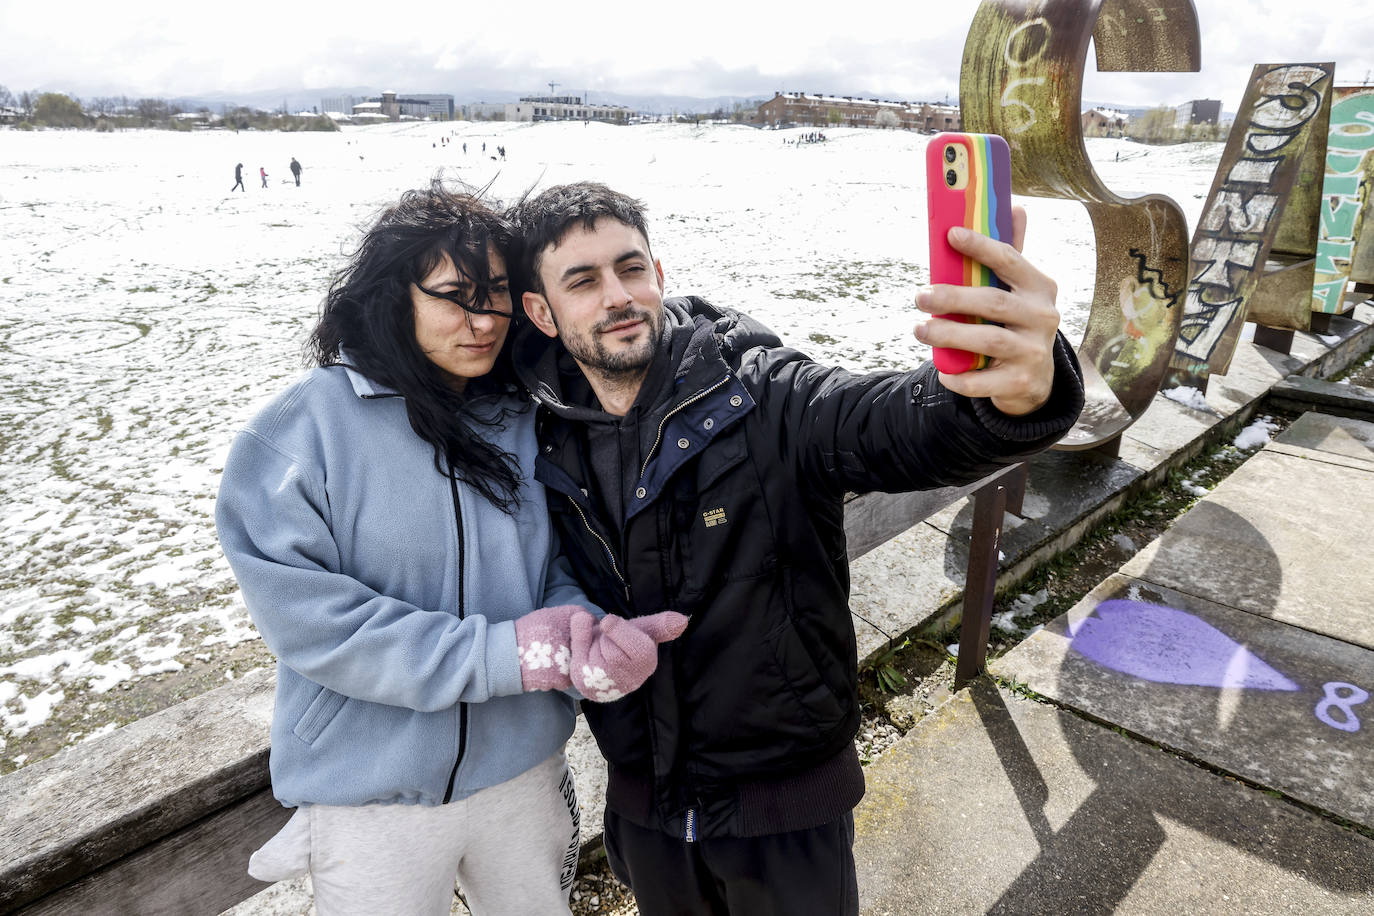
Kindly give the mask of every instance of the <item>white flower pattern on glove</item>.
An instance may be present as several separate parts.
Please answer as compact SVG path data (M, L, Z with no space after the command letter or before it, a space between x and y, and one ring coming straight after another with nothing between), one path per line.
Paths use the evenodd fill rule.
M582 670L582 676L585 687L593 692L593 699L597 702L610 702L625 696L624 692L617 689L614 680L608 676L604 669L598 666L583 665Z
M557 650L553 655L553 661L561 674L568 675L570 670L570 661L571 653L569 647L560 645Z
M521 660L528 669L535 670L551 667L553 663L553 644L544 642L532 641L528 648L520 651ZM559 666L566 674L566 663ZM562 654L567 652L566 647L559 647Z

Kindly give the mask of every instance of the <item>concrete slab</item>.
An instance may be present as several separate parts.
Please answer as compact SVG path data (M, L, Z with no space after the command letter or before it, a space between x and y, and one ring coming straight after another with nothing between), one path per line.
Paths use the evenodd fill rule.
M1361 469L1374 469L1374 422L1309 412L1300 417L1268 447L1274 451L1299 457L1316 457L1313 452L1325 453L1329 460L1333 457L1353 459L1353 463L1337 462Z
M903 633L922 623L947 602L955 600L962 594L967 560L967 544L962 552L952 551L950 538L929 524L921 523L851 562L851 607L858 646L858 656L861 660L887 645L889 636Z
M1304 375L1325 377L1340 371L1369 350L1374 343L1374 329L1370 325L1368 314L1369 305L1360 305L1349 316L1332 316L1327 333L1321 335L1295 334L1294 353L1303 358L1306 364L1302 371ZM1312 345L1309 349L1306 345L1310 340Z
M1209 377L1208 392L1215 390L1225 397L1238 402L1244 398L1257 395L1262 396L1277 382L1286 376L1284 369L1296 362L1290 358L1273 359L1274 354L1266 349L1257 347L1250 339L1240 343L1235 352L1232 362L1225 375Z
M1374 472L1282 454L1267 448L1256 454L1121 569L1123 574L1374 649L1374 592L1368 580L1368 548L1358 531L1374 513Z
M1021 526L1006 531L1003 552L1010 556L1019 549L1020 541L1034 542L1037 532L1058 531L1072 524L1139 479L1141 471L1124 462L1083 451L1049 451L1036 456L1031 463L1022 517L1039 525L1018 535ZM933 526L966 544L971 533L973 512L973 500L960 500L931 515L927 520Z
M1307 812L1051 706L1015 697L980 680L944 705L867 769L868 794L856 812L856 846L861 912L870 916L919 916L923 914L1205 913L1225 916L1260 913L1367 914L1374 910L1374 842Z
M1185 406L1160 394L1155 396L1148 411L1124 432L1120 458L1143 471L1150 471L1182 451L1195 450L1196 443L1203 438L1210 429L1227 419L1214 410L1204 411Z
M1299 376L1291 376L1274 386L1270 394L1271 402L1289 409L1319 411L1324 414L1332 414L1374 421L1374 388L1351 384L1330 382Z
M1374 828L1374 702L1374 652L1172 590L1116 574L1105 581L1068 612L989 666L994 673L1101 721L1110 722L1152 741L1350 820Z

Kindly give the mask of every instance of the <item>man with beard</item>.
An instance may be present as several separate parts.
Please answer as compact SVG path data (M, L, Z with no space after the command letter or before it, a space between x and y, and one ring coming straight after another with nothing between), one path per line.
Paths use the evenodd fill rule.
M923 312L972 314L1002 325L931 319L915 329L921 342L988 354L990 368L957 376L938 374L930 363L907 373L856 374L815 363L746 317L691 296L664 300L664 271L651 253L643 208L637 201L595 183L556 186L517 205L524 307L532 323L514 344L517 371L539 401L537 479L547 486L550 511L576 575L593 600L627 618L666 609L690 615L687 633L661 651L657 671L639 692L583 711L609 765L604 836L612 871L632 888L642 915L858 913L851 811L863 795L863 775L853 742L860 719L843 516L845 492L900 491L967 483L1047 447L1070 429L1083 403L1081 375L1072 349L1058 333L1054 283L1019 256L1025 213L1017 211L1015 247L955 229L950 243L996 270L1011 290L933 287L917 294Z

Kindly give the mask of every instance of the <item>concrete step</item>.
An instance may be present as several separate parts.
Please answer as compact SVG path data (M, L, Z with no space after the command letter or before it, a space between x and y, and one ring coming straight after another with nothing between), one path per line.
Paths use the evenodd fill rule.
M868 769L869 793L856 811L856 853L862 914L869 916L921 916L927 914L1205 913L1220 916L1265 913L1367 914L1374 911L1374 842L1313 814L1053 706L1018 697L980 678L925 720Z
M856 815L861 898L865 914L1071 912L1374 913L1374 842L1348 825L1374 828L1374 577L1363 530L1374 507L1374 424L1308 413L1196 505L1164 534L1074 607L991 666L993 673L1045 702L1025 699L982 679L957 695L868 769L869 792Z

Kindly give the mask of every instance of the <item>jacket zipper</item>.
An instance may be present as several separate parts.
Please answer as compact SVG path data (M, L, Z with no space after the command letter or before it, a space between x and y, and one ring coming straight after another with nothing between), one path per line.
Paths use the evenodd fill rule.
M715 384L701 390L691 397L683 401L664 414L659 426L656 438L647 455L641 468L640 477L642 478L647 470L647 467L661 442L664 429L669 419L676 413L704 397L728 382L732 376L728 375Z
M630 593L628 584L619 570L614 553L608 542L597 533L592 527L581 507L576 501L570 498L572 504L577 511L589 533L601 543L607 554L612 566L613 571L621 583L628 603L630 599Z
M458 598L458 616L461 622L465 615L465 606L463 565L465 558L465 543L458 489L452 469L448 473L458 539L458 567L459 575ZM466 702L459 702L459 730L457 755L451 771L443 800L444 804L450 803L459 766L464 756L468 729L468 711Z
M641 468L640 477L642 479L663 438L663 433L668 421L677 413L708 395L729 382L732 376L728 374L717 382L699 391L666 412L660 422L654 443L647 453ZM688 843L696 843L696 808L687 808L684 817L684 841Z

